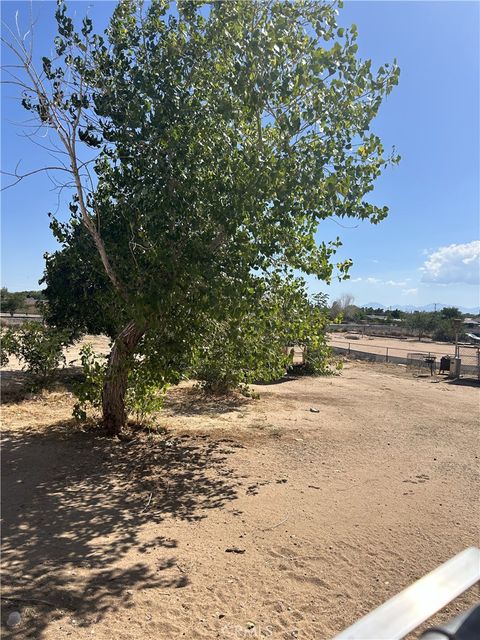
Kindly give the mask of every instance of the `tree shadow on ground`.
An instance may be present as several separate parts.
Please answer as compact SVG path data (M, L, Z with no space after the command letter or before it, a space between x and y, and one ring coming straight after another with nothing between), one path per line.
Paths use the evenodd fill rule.
M222 414L237 411L251 403L253 399L243 396L239 391L234 391L224 394L218 394L208 393L197 387L176 387L169 392L166 397L164 407L165 411L171 415L189 417L200 415Z
M480 380L476 379L472 377L473 378L463 378L447 379L443 382L446 384L455 386L472 387L476 387L476 388L480 387Z
M278 379L266 382L264 381L256 381L254 384L258 386L263 386L267 387L286 383L298 380L299 378L304 377L299 374L293 372L285 375Z
M30 397L32 393L32 389L28 374L21 370L1 370L2 389L1 398L3 404L15 403L20 402Z
M53 379L47 380L36 380L24 370L1 370L2 388L1 400L2 404L14 404L31 398L36 394L44 390L63 390L72 391L75 383L79 382L82 378L82 370L78 367L66 367L56 371Z
M162 535L162 521L169 516L188 521L198 520L236 497L237 480L226 464L228 455L234 450L227 443L192 437L143 436L127 442L114 441L96 433L82 431L69 421L44 429L4 430L2 454L3 522L3 596L7 603L3 610L3 624L11 610L24 611L26 605L33 610L19 626L9 632L12 638L43 638L45 630L52 621L70 613L80 627L97 623L109 612L134 606L131 595L138 589L172 589L186 587L189 575L179 571L174 553L177 542ZM138 561L152 552L155 558L155 563Z

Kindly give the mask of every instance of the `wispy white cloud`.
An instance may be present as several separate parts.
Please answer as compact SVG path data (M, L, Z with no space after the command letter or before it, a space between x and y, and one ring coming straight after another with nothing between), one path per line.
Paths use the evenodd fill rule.
M403 281L399 281L389 280L385 282L386 285L393 286L403 287L406 286L406 285L409 280L410 279L407 279Z
M480 240L464 244L452 244L447 246L441 247L430 253L421 270L423 272L422 281L431 283L446 284L466 283L467 284L480 284Z
M411 288L409 289L403 289L402 292L403 295L416 295L418 292L418 288Z
M400 281L390 280L383 280L379 278L373 277L367 277L365 278L359 277L349 280L353 283L360 282L364 282L368 284L375 285L384 285L398 287L402 287L406 286L410 279L408 278L404 280Z

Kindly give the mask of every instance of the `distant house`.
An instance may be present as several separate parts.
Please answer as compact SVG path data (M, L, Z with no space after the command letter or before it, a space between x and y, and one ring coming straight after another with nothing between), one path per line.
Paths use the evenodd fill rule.
M468 317L463 320L463 324L468 328L480 327L480 316L475 316L477 317Z
M477 343L480 341L480 317L479 316L475 317L468 317L464 319L463 324L463 329L466 335L472 342Z
M393 317L386 315L388 314L382 315L370 314L365 317L370 321L370 320L375 321L387 321L395 323L401 323L403 319L397 318L391 318Z

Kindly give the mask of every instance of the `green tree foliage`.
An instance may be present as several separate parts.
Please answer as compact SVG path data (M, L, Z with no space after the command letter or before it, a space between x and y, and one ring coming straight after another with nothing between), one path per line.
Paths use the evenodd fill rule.
M436 341L445 342L454 342L456 337L455 332L455 328L454 323L450 320L443 319L439 319L432 333L432 339ZM464 333L462 333L459 337Z
M420 340L435 329L437 321L436 314L428 312L423 312L415 311L406 318L406 326L413 330L418 332L418 338Z
M386 313L390 318L399 320L404 318L405 317L405 313L398 309L394 309L392 310L387 310Z
M453 320L461 317L462 315L458 308L454 307L443 307L440 313L442 318L442 319L449 320Z
M164 395L168 385L160 387L158 383L158 377L152 375L152 370L140 359L135 359L132 363L129 373L128 385L125 402L128 412L135 414L137 421L145 421L151 418L154 413L159 411L163 405ZM107 374L107 366L106 357L96 355L90 343L85 343L80 350L80 359L83 375L82 381L76 384L74 389L77 399L73 412L74 417L80 420L85 420L89 412L98 412L102 405L102 392Z
M0 303L1 311L5 313L9 313L12 317L16 312L22 308L25 302L25 296L24 292L9 292L7 288L3 287L0 293Z
M43 309L44 318L48 324L67 328L78 333L105 334L114 340L128 320L123 308L123 302L109 282L99 256L86 229L80 224L61 224L55 220L50 224L55 237L63 246L62 250L45 255L46 265L42 282L46 284L45 293L47 302Z
M23 293L25 297L30 298L38 302L44 301L45 297L44 296L44 292L41 290L26 290L21 292L22 293Z
M103 385L105 380L106 366L105 357L96 355L91 344L87 343L80 348L80 359L83 375L82 381L75 386L75 392L77 399L73 412L74 417L81 421L87 419L87 410L98 410L101 406L101 397Z
M125 0L118 3L105 35L94 34L91 19L85 18L78 33L62 1L57 10L58 33L55 59L43 58L43 70L36 75L21 42L16 44L32 89L24 91L23 105L38 117L44 127L56 131L67 153L76 190L67 226L53 220L52 227L64 247L48 259L45 280L50 313L66 324L104 328L115 338L102 395L104 423L109 431L117 434L126 420L125 397L134 354L142 358L160 385L175 378L205 344L212 326L229 336L245 322L246 333L271 273L287 279L295 270L326 281L347 275L351 261L334 262L340 239L315 241L320 221L331 216L357 218L377 223L387 215L387 208L373 205L366 199L382 169L399 160L394 153L386 155L380 139L370 129L383 99L398 82L399 69L394 62L374 70L370 61L357 58L357 27L338 28L335 4L316 1L178 2L172 8L166 0L143 3ZM78 150L81 145L92 152L95 180L90 183Z
M406 316L405 322L406 326L417 332L420 340L426 335L431 336L433 340L445 342L454 342L456 335L455 319L458 319L462 315L456 307L445 307L439 312L415 312ZM463 328L459 332L459 339L464 335Z
M292 364L290 347L296 346L305 349L309 373L323 373L327 371L330 352L325 340L325 330L328 320L325 296L319 295L309 300L304 282L293 276L283 279L275 275L265 282L263 291L254 305L244 313L240 319L209 322L208 339L201 344L194 356L193 376L200 380L205 389L224 392L228 388L256 382L268 382L280 378Z
M64 347L71 343L72 337L69 332L61 331L36 322L27 322L18 327L7 329L2 335L1 354L0 358L2 366L8 363L8 358L13 355L19 359L23 368L33 378L35 382L44 383L52 379L60 364L65 364Z
M15 354L16 346L15 336L13 330L7 330L0 332L0 366L6 366L9 362L10 356Z
M462 315L458 308L454 307L444 307L440 312L436 314L436 321L434 330L432 336L433 339L438 341L453 342L455 341L457 331L459 339L463 339L464 335L463 327L456 326L455 320L461 318Z

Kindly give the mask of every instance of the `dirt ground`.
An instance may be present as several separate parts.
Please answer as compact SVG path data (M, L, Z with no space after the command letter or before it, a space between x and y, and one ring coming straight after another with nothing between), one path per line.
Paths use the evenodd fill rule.
M436 356L438 361L444 355L455 356L455 345L443 342L435 342L427 339L420 341L418 339L408 338L403 339L399 338L363 335L359 333L342 333L338 332L329 334L329 344L339 346L347 346L350 342L351 348L376 354L384 355L388 347L390 355L402 357L406 357L407 353L413 352L430 353Z
M80 360L80 349L86 344L90 344L97 355L108 355L110 348L110 342L108 336L98 335L84 335L82 339L66 349L64 351L67 367L78 367L81 365ZM17 371L21 369L21 364L16 357L11 356L7 365L0 369L1 372Z
M2 626L5 638L131 640L274 638L327 639L459 551L478 542L479 387L427 378L411 378L401 366L351 363L337 377L302 378L256 387L261 399L233 398L206 398L189 384L172 390L159 421L164 430L158 433L135 432L133 440L111 441L89 425L78 426L70 420L73 397L61 389L30 396L3 406L3 595ZM446 620L479 598L475 588L445 609L440 619ZM5 622L11 611L19 611L23 620L14 630L6 631ZM4 386L18 382L19 373L5 378Z

